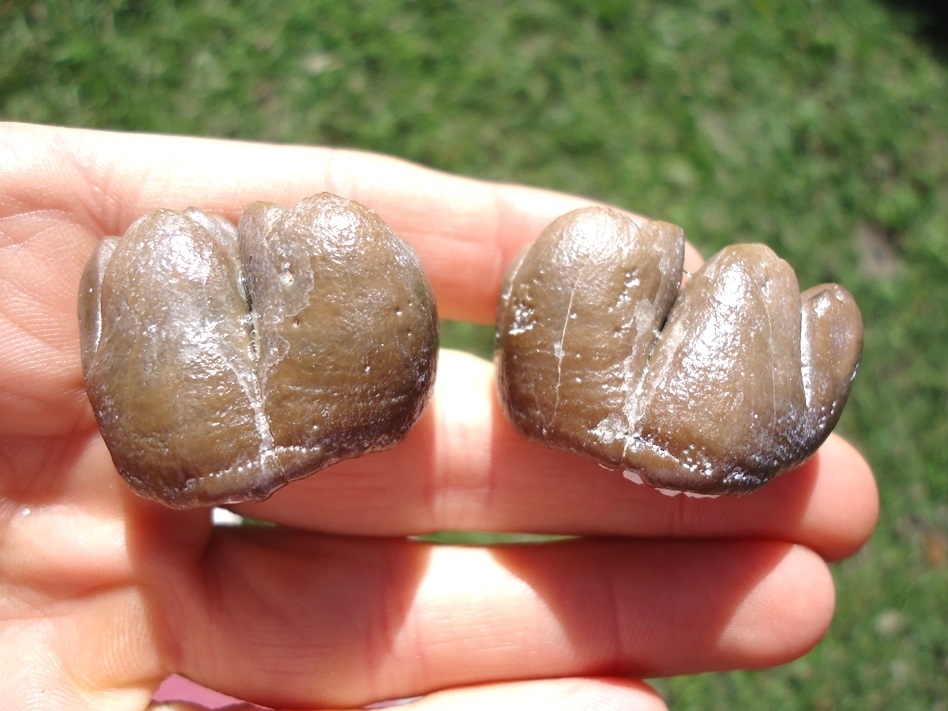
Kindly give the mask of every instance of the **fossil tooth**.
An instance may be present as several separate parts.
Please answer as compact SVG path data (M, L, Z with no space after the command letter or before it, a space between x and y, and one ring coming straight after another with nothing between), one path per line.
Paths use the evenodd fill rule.
M846 402L861 354L863 325L852 295L838 285L821 285L801 294L792 268L762 244L733 245L719 252L682 286L684 238L681 229L663 222L639 222L607 208L584 208L558 218L512 266L498 307L496 353L500 399L508 419L528 438L594 458L607 466L631 471L632 477L657 488L702 494L747 493L807 459L832 431Z
M340 460L396 445L407 433L428 401L436 367L438 323L432 290L414 254L369 208L327 193L308 198L289 210L262 202L248 206L237 228L221 218L192 209L182 212L160 209L137 220L121 239L104 240L87 265L80 287L79 306L82 360L88 395L116 468L137 493L178 508L266 498L277 488Z

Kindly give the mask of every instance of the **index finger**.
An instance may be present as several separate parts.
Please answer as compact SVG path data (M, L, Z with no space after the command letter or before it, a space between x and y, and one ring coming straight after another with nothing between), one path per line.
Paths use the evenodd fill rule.
M288 206L309 195L326 191L360 202L378 213L396 233L414 247L433 285L442 316L485 323L493 321L496 299L505 270L517 252L536 237L556 216L596 201L551 191L458 177L382 155L334 148L262 144L213 139L117 133L8 124L1 131L6 153L13 156L13 170L5 176L3 189L30 209L58 209L67 214L88 219L101 235L120 235L137 217L159 207L178 209L194 206L237 220L245 205L260 199ZM700 264L698 253L689 246L685 266L693 272Z

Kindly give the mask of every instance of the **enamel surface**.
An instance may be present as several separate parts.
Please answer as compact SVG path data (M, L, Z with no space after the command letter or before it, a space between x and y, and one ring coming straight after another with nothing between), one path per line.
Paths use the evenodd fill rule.
M418 418L428 400L436 366L438 321L431 289L413 252L371 210L328 193L304 200L289 211L267 202L249 205L236 228L223 219L192 209L182 212L158 210L133 223L123 238L104 240L88 264L80 285L79 306L82 359L88 394L104 438L118 471L139 494L178 508L266 498L277 488L340 460L396 445Z
M732 245L716 255L680 289L685 238L679 227L659 222L635 222L626 215L603 208L584 208L557 219L512 267L498 306L496 358L500 397L505 413L517 429L533 440L593 457L607 466L624 469L655 488L703 494L746 493L809 457L835 426L849 393L862 350L862 319L851 295L839 285L822 285L801 293L793 269L764 245Z

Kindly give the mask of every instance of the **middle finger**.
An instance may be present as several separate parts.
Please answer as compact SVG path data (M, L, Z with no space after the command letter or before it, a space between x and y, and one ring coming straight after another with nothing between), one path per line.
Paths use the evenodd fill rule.
M442 352L433 404L402 445L390 450L341 463L278 491L269 501L236 507L241 513L298 528L356 535L417 535L439 530L474 530L655 537L766 537L806 544L830 559L845 556L860 546L872 529L877 509L873 479L863 460L842 440L833 436L808 463L749 496L708 499L670 497L626 479L586 459L528 442L508 425L497 404L492 364L460 353ZM847 515L839 516L839 501L846 501Z
M833 608L832 581L822 560L805 548L764 541L650 542L592 539L545 545L503 546L495 549L442 547L401 541L340 538L276 529L218 530L197 575L160 581L172 606L164 611L175 650L168 667L203 684L238 697L271 705L352 704L422 694L439 689L509 680L584 675L651 676L776 665L804 653L826 630Z

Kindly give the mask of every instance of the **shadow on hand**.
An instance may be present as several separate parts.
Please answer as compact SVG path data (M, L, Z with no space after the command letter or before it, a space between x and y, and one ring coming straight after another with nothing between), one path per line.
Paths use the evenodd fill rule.
M754 649L741 650L741 640L728 637L727 630L753 593L790 552L790 544L764 541L659 541L599 539L582 539L545 545L500 547L494 552L497 559L541 597L559 622L572 658L583 660L581 669L571 668L569 674L648 677L767 666L787 660L785 653L769 657ZM557 568L543 557L553 555L561 561ZM786 628L777 621L773 629ZM779 639L771 646L780 647Z

